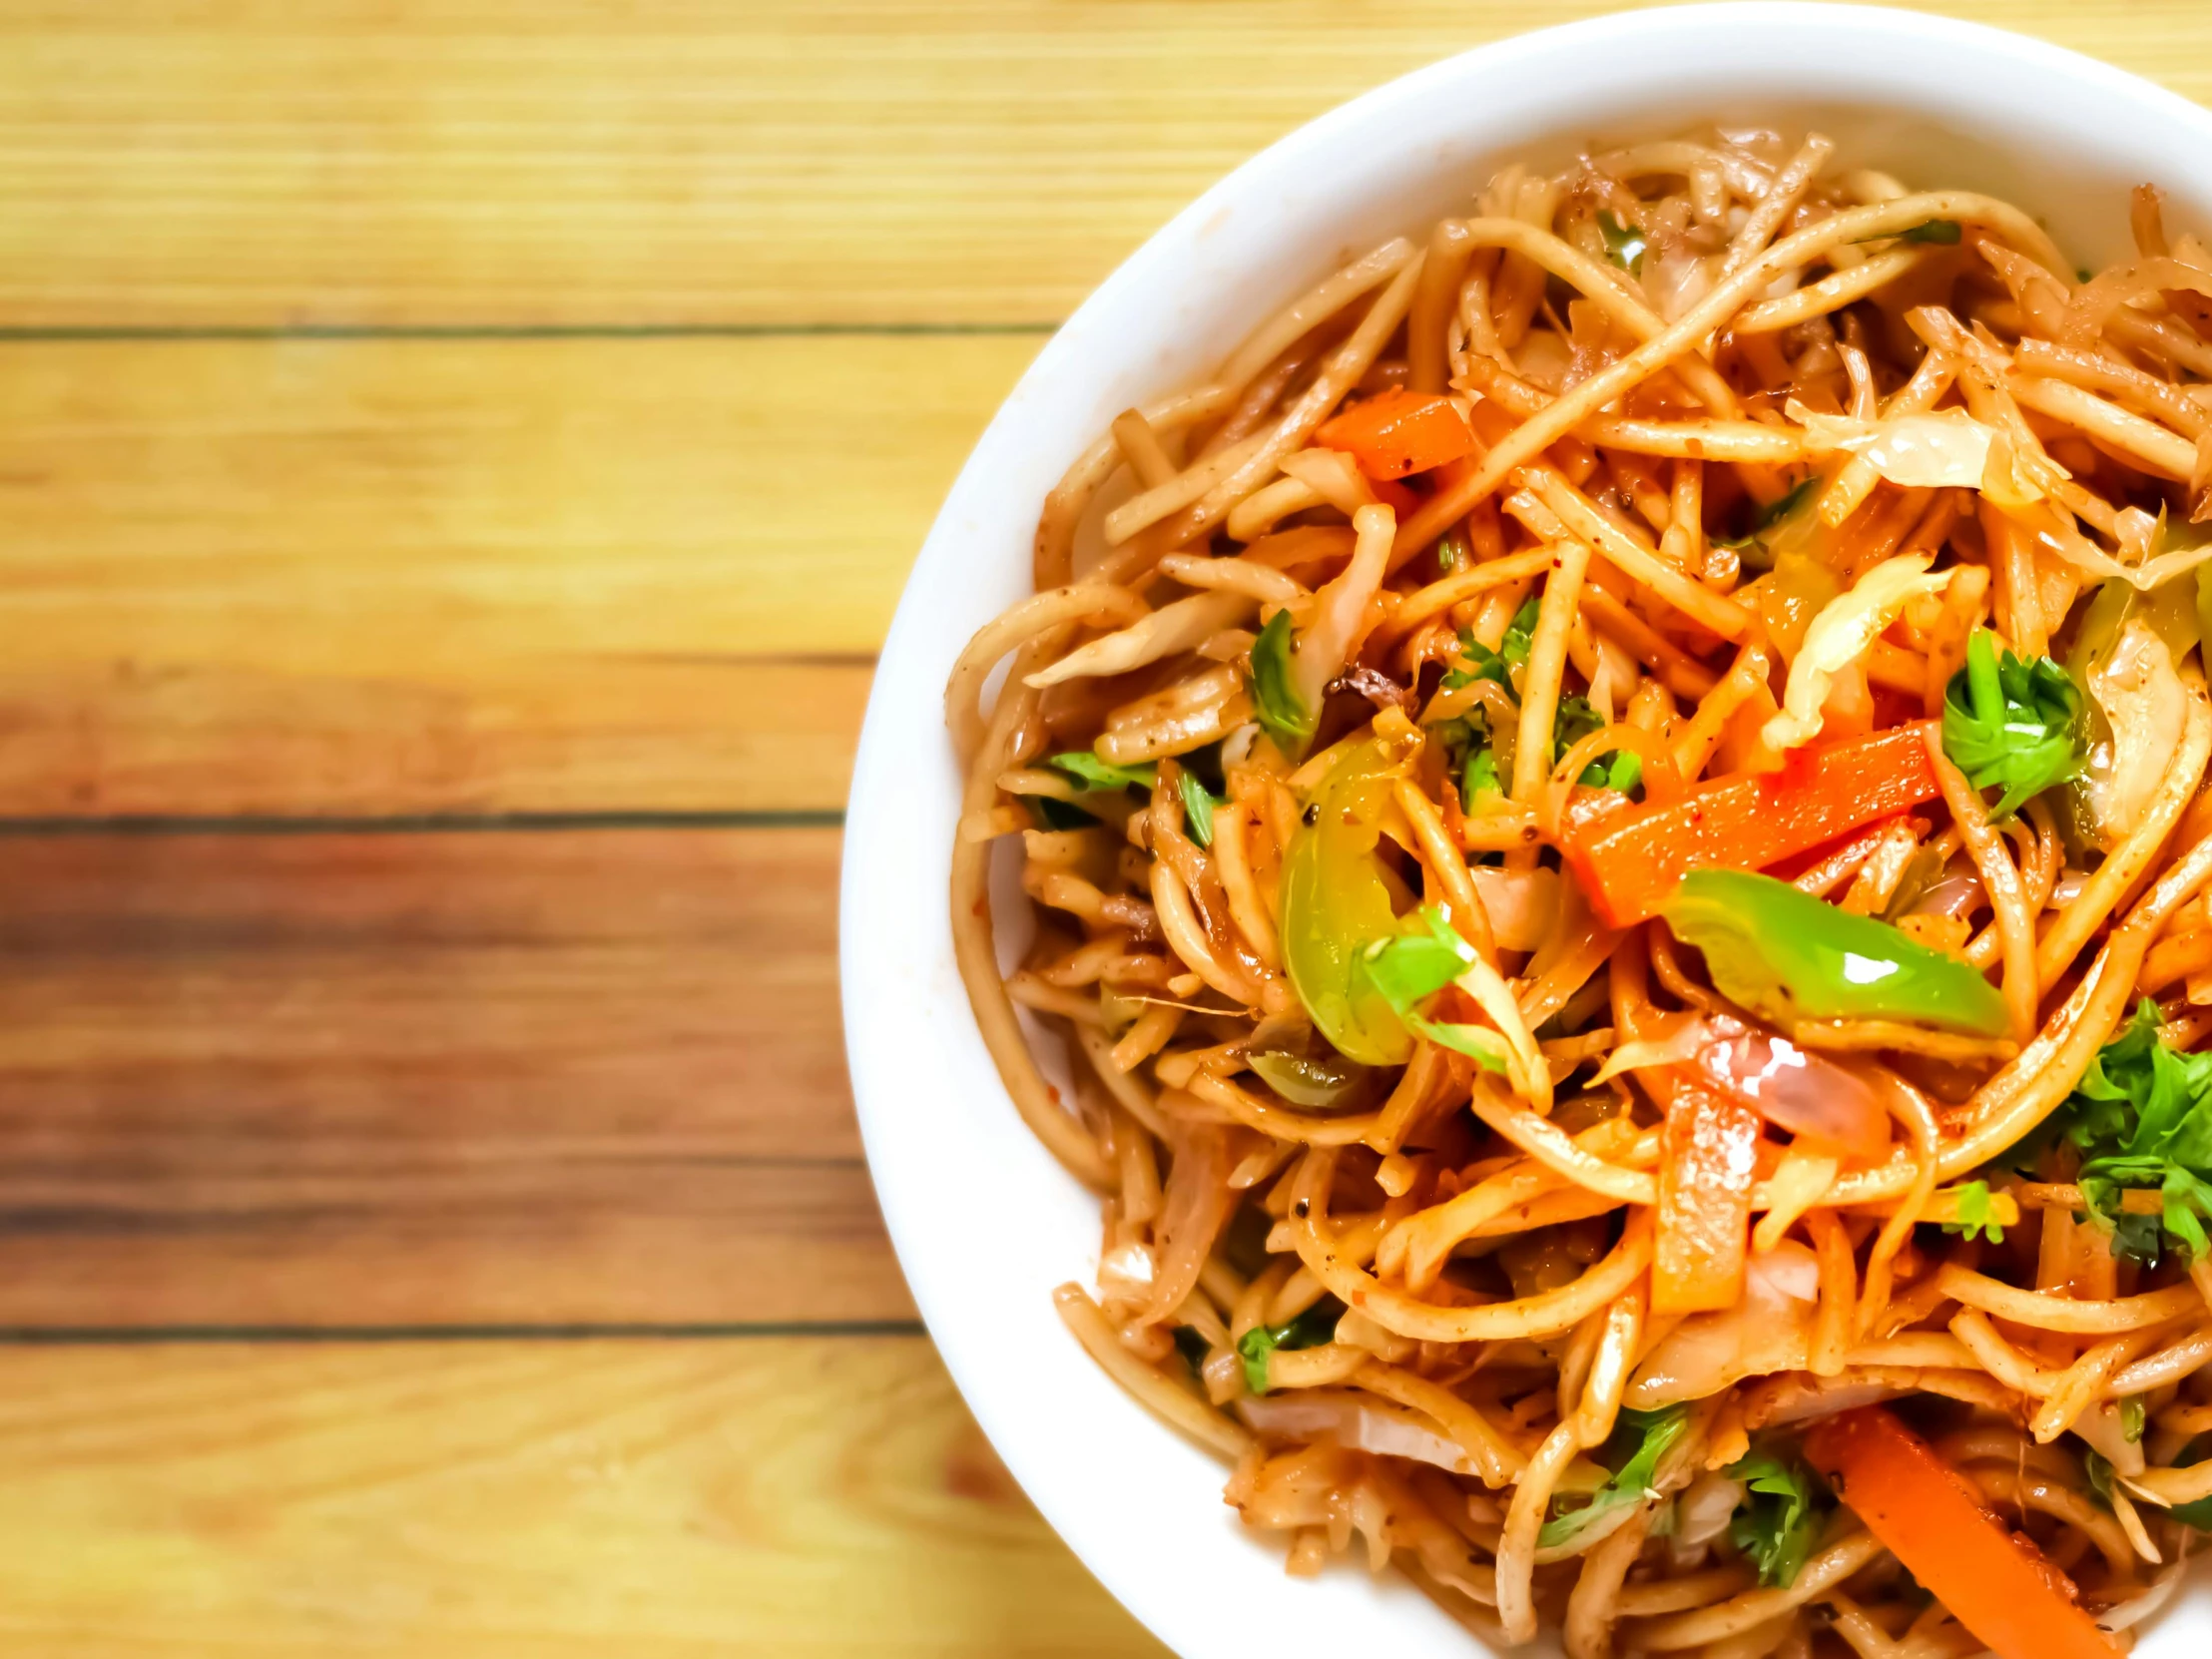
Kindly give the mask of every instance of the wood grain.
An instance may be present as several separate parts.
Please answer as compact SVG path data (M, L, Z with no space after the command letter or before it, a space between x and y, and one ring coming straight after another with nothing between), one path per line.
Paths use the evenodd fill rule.
M1094 1583L1030 1509L971 1424L925 1341L877 1340L109 1348L0 1351L0 1645L15 1659L146 1659L150 1656L384 1654L467 1659L705 1659L709 1655L1074 1656L1117 1659L1164 1654Z
M0 21L0 321L21 325L92 324L1039 322L1058 319L1136 244L1221 175L1291 127L1401 72L1500 35L1615 8L1601 0L1405 0L1349 7L1332 0L747 0L613 7L588 0L253 0L185 7L168 0L17 0ZM2144 73L2194 97L2212 96L2212 17L2198 0L1959 0L1938 9L2026 30Z
M0 848L0 1326L276 1325L336 1326L880 1320L911 1317L862 1167L845 1084L834 980L835 830L749 830L13 836Z
M0 816L826 809L840 805L872 658L909 563L967 449L1038 344L1033 337L237 340L0 343L0 629L10 642L0 701Z

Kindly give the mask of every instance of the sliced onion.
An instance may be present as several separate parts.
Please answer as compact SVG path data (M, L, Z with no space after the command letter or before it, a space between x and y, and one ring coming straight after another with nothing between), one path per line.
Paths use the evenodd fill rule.
M2178 1590L2188 1564L2187 1553L2190 1534L2184 1532L2181 1558L2156 1577L2149 1589L2105 1612L2097 1621L2101 1629L2115 1632L2127 1629L2159 1612Z
M1910 914L1959 916L1969 913L1983 892L1978 874L1968 869L1946 873L1925 890L1910 906Z
M1875 1091L1852 1071L1777 1036L1749 1031L1705 1045L1693 1058L1696 1071L1720 1090L1752 1106L1773 1124L1796 1135L1815 1138L1862 1157L1881 1158L1889 1145L1889 1115Z
M1805 1390L1774 1411L1766 1420L1768 1425L1783 1425L1813 1420L1909 1393L1914 1390L1890 1383L1847 1377L1836 1379L1809 1379Z
M2121 629L2117 641L2086 675L2089 694L2105 716L2108 734L2090 748L2077 789L2098 833L2112 845L2133 829L2158 790L2181 742L2188 711L2188 698L2165 643L2144 619L2131 617Z
M1753 1254L1747 1261L1747 1300L1767 1299L1812 1304L1819 1300L1820 1278L1818 1258L1810 1249L1787 1238L1770 1250Z
M1754 1255L1747 1265L1745 1297L1735 1308L1690 1317L1672 1331L1643 1362L1626 1392L1625 1403L1643 1410L1715 1394L1743 1378L1803 1370L1808 1363L1818 1280L1818 1259L1802 1244L1787 1240L1771 1252Z
M1852 587L1826 603L1807 627L1800 650L1791 662L1781 710L1761 728L1761 740L1778 750L1797 749L1812 741L1824 729L1823 709L1838 678L1860 663L1878 639L1916 599L1943 591L1951 572L1930 572L1933 554L1915 553L1891 557L1864 573Z
M1369 1397L1334 1389L1309 1389L1240 1399L1236 1409L1254 1430L1287 1438L1322 1439L1350 1448L1428 1463L1454 1473L1476 1474L1458 1442L1427 1426L1412 1413Z
M1155 1277L1154 1261L1150 1249L1142 1243L1131 1241L1101 1258L1097 1275L1100 1288L1110 1296L1126 1301L1143 1299L1147 1296Z
M1479 865L1469 871L1499 948L1531 952L1541 944L1559 915L1558 871L1540 866L1525 870L1508 870Z
M2078 1416L2071 1426L2072 1432L2108 1459L2117 1475L2134 1478L2144 1472L2146 1461L2140 1443L2127 1438L2118 1403L2108 1400L2092 1405Z
M1677 1503L1676 1543L1684 1550L1713 1542L1727 1531L1730 1521L1745 1492L1744 1483L1712 1469L1700 1475L1682 1494Z
M1154 1276L1143 1320L1153 1324L1173 1313L1197 1283L1201 1271L1240 1196L1227 1182L1233 1166L1229 1136L1214 1128L1193 1129L1177 1143L1163 1196L1163 1212L1155 1230Z

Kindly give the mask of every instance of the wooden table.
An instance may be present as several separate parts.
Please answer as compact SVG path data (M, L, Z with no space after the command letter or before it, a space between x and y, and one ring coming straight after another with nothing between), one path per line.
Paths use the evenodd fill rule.
M1050 327L1139 240L1212 179L1298 121L1411 66L1529 23L1603 8L1474 0L13 0L0 19L0 1652L20 1655L1107 1654L1158 1652L1037 1521L971 1426L922 1336L875 1217L843 1081L831 941L840 805L873 652L912 554L965 449ZM2016 0L1948 8L2035 31L2212 97L2212 13L2198 0Z

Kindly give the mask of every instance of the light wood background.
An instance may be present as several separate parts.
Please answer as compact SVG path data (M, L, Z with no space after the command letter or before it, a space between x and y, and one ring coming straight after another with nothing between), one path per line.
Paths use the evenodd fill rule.
M872 654L915 546L968 444L1053 324L1147 233L1218 175L1299 121L1424 60L1592 6L1425 0L0 0L0 1651L12 1656L1157 1654L1030 1512L967 1419L921 1334L876 1220L843 1083L831 943L838 821ZM2212 11L2199 0L1989 0L1945 9L2055 38L2212 100Z

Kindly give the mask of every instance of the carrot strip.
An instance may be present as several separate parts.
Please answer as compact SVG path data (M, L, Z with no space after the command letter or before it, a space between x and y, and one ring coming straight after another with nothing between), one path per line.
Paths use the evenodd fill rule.
M1650 1309L1656 1315L1734 1308L1743 1295L1751 1195L1762 1119L1750 1105L1708 1089L1671 1069L1656 1075L1658 1091L1665 1096Z
M1476 442L1467 422L1449 398L1394 388L1350 406L1315 430L1317 444L1349 453L1363 473L1376 480L1393 480L1440 466L1471 454Z
M1805 1438L1805 1453L1867 1527L1964 1627L2003 1659L2114 1659L2119 1650L2074 1600L2062 1575L2025 1536L2008 1530L1984 1508L1974 1487L1887 1409L1864 1407L1816 1423Z
M1759 870L1935 797L1939 790L1917 723L1794 755L1776 774L1734 774L1707 781L1671 801L1622 810L1568 814L1561 832L1561 848L1601 921L1613 928L1627 927L1657 914L1685 873L1709 866Z

